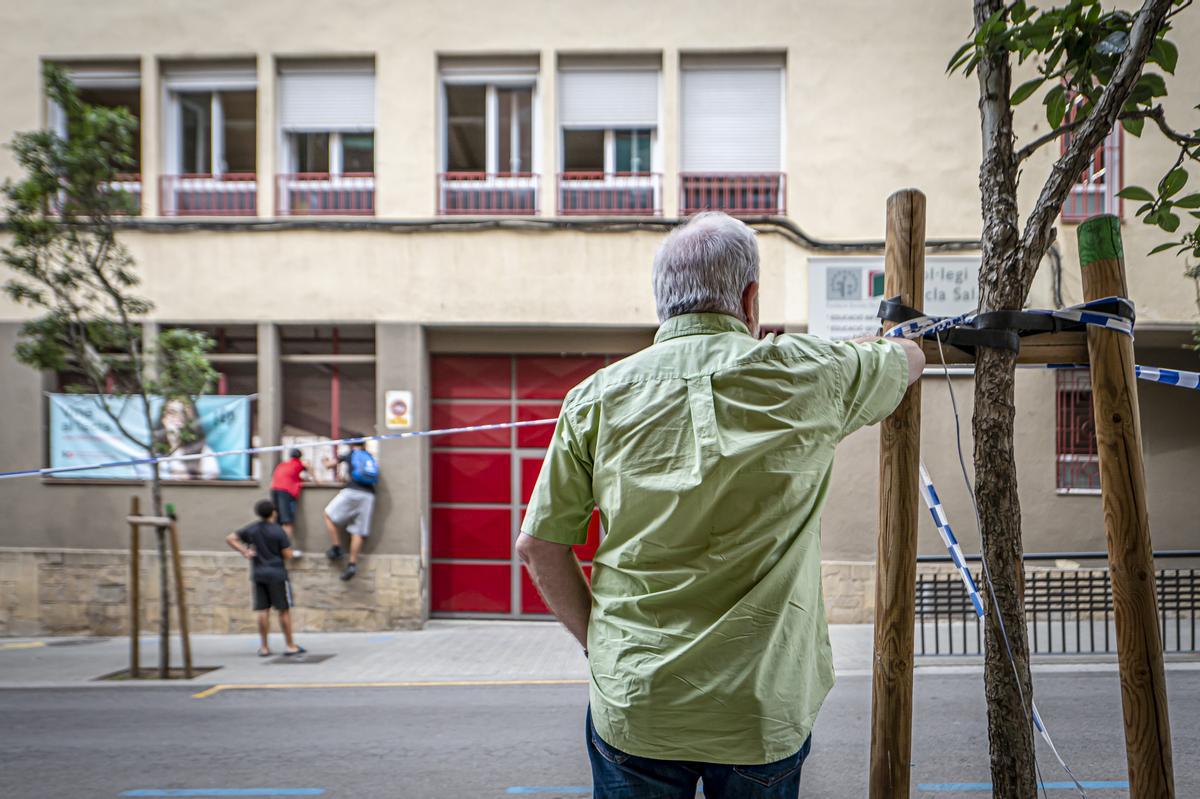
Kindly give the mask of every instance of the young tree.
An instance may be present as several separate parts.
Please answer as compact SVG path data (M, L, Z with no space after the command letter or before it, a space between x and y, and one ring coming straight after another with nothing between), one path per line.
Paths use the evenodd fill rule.
M169 448L163 431L156 431L151 416L151 398L185 399L204 392L217 378L205 355L214 343L202 333L175 329L163 331L148 348L141 321L152 309L151 303L132 292L139 282L130 255L116 239L114 218L135 212L129 194L111 187L120 172L130 170L136 121L127 111L85 104L62 70L49 64L43 72L48 96L61 109L66 125L65 138L48 129L15 135L11 147L24 177L5 183L6 219L11 239L0 253L15 275L4 287L9 297L45 313L22 327L16 353L19 360L31 367L73 375L69 390L91 393L110 424L149 457L165 454ZM157 530L161 603L159 677L168 677L169 594L164 527ZM117 409L130 399L141 412L146 433L128 429ZM152 513L163 516L162 486L157 466L149 467Z
M980 173L983 230L980 280L980 311L1019 310L1024 304L1038 266L1055 236L1054 223L1074 183L1114 125L1121 124L1130 135L1141 136L1147 119L1180 150L1154 193L1138 187L1127 187L1120 196L1144 202L1137 212L1145 222L1176 234L1182 226L1178 211L1200 208L1200 193L1179 195L1188 179L1185 162L1200 160L1200 131L1185 134L1170 127L1159 99L1168 93L1162 73L1144 67L1148 64L1173 74L1179 50L1168 38L1171 18L1191 5L1192 0L1146 0L1136 13L1104 10L1099 0L1076 0L1041 11L1020 0L973 0L974 36L954 54L947 70L978 74L983 152ZM1028 652L1023 595L1021 521L1013 447L1015 352L980 347L976 365L974 420L976 491L984 553L994 584L997 606L989 602L989 619L1003 618L1016 665L1015 675L997 622L987 624L985 676L994 796L1031 798L1037 795ZM1021 177L1030 178L1026 159L1041 147L1062 141L1062 152L1047 176L1022 228L1019 216L1016 188ZM1018 148L1013 126L1013 107L1041 91L1050 131ZM1200 224L1181 235L1175 246L1200 258ZM1012 89L1013 60L1032 63L1037 76Z

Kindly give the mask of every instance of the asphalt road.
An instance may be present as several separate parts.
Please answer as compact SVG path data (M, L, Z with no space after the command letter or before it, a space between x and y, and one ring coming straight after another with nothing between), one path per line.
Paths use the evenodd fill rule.
M581 734L586 690L582 685L394 688L339 688L224 691L203 699L191 698L197 687L105 687L81 689L19 689L0 691L0 796L9 799L81 798L160 795L229 796L231 790L275 789L257 796L313 796L367 799L533 796L545 799L588 795L589 775ZM988 782L985 719L980 675L918 672L915 701L913 797L971 799L990 795L986 790L951 789L951 784ZM1110 673L1037 674L1035 683L1039 707L1060 749L1082 780L1105 784L1125 781L1118 680ZM870 677L844 675L823 709L814 734L813 754L805 768L802 796L841 798L866 796ZM1178 797L1200 797L1200 671L1171 671L1168 676ZM1067 779L1043 745L1040 750L1046 780ZM1126 796L1126 789L1109 787L1088 790L1096 798ZM1074 790L1051 789L1049 797L1075 797Z

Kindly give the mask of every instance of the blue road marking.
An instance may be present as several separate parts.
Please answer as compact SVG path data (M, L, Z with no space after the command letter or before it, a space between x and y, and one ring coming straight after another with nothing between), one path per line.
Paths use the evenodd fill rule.
M992 791L992 784L988 782L971 782L965 783L918 784L918 790L929 792L958 792L971 791L988 792ZM1119 780L1117 781L1084 781L1080 784L1086 789L1129 789L1129 781ZM1042 783L1042 787L1047 790L1056 790L1075 789L1075 784L1069 781L1049 782Z
M324 794L325 790L320 788L256 788L234 789L144 789L128 790L119 795L123 797L274 797L297 796L316 796Z

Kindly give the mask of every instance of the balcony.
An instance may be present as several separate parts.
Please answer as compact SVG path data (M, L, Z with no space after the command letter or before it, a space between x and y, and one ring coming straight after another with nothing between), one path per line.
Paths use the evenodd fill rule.
M680 213L685 216L709 210L723 211L734 216L760 216L781 215L786 213L785 194L785 173L681 173Z
M558 175L558 213L565 216L574 215L605 216L661 216L661 174L646 173L566 172Z
M257 212L256 174L252 173L229 173L221 175L198 174L164 175L161 179L160 205L162 216L255 216Z
M375 215L375 181L373 173L351 173L336 175L324 173L277 174L276 207L276 216L355 215Z
M538 187L539 175L535 173L446 172L439 175L438 196L438 213L444 215L534 215L538 213Z
M131 215L140 215L142 206L142 186L140 174L117 174L115 180L108 183L108 190L123 190L130 196Z

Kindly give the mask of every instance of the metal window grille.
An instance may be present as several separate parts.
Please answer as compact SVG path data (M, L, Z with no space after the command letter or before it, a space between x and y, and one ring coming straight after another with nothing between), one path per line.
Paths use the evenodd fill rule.
M1056 403L1056 491L1061 494L1083 493L1097 495L1100 491L1100 476L1089 370L1062 370L1057 372Z

